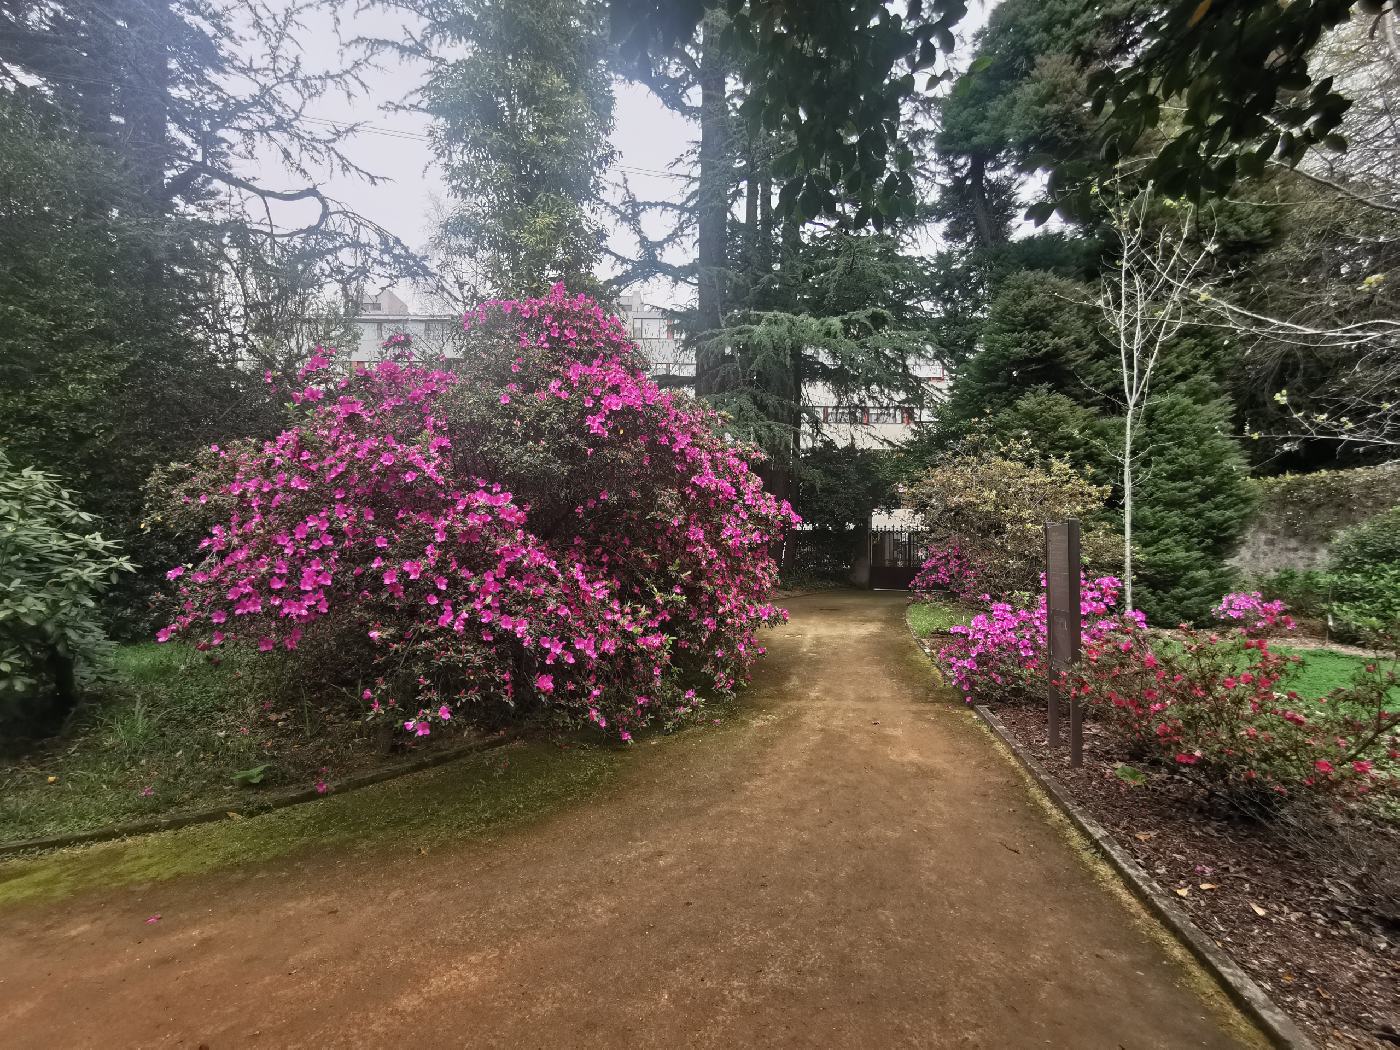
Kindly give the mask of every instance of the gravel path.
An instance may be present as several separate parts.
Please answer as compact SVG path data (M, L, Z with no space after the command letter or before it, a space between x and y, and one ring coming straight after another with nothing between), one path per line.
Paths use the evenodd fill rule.
M953 1047L1177 1048L1259 1046L1259 1037L1082 852L966 710L931 693L931 671L902 625L903 596L836 591L792 599L792 623L775 634L748 701L757 713L736 727L691 732L683 746L639 747L623 776L594 799L488 841L466 841L430 851L332 851L147 886L115 889L0 913L0 1039L6 1047L660 1047ZM143 924L157 898L162 922Z

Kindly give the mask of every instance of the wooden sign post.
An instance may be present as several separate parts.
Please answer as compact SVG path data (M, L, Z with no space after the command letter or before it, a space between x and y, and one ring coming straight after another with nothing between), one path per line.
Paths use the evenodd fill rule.
M1052 747L1060 746L1061 692L1055 681L1079 658L1081 643L1081 556L1079 523L1075 518L1064 523L1045 523L1047 626L1047 701L1048 739ZM1082 766L1081 704L1072 695L1068 698L1071 767Z

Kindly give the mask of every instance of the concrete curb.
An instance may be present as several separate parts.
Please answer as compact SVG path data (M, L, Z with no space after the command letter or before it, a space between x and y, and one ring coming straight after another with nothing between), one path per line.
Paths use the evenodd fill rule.
M1255 1021L1275 1045L1283 1050L1316 1050L1315 1045L1254 980L1230 959L1159 887L1128 852L1118 845L1104 828L1078 808L1043 766L1011 737L997 716L986 705L974 705L976 713L1070 822L1081 831L1145 906L1178 937L1205 968L1214 975L1234 1002Z
M312 788L257 798L249 804L227 804L220 807L153 818L81 832L0 843L0 858L72 846L109 841L228 819L248 817L318 800L333 794L341 794L428 769L509 744L523 737L523 730L511 730L494 736L392 765L348 776L323 796Z

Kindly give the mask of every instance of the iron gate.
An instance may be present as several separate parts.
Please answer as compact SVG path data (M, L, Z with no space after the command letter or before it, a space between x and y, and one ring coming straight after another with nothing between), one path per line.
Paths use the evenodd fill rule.
M923 562L927 557L928 535L925 531L893 528L871 528L870 533L870 588L875 589L908 589Z

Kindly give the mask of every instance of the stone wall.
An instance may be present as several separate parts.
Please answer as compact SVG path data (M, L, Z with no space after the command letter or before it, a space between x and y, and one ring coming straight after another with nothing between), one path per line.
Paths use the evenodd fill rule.
M1400 460L1379 466L1255 479L1259 497L1259 510L1231 564L1251 576L1264 576L1283 569L1316 569L1325 567L1329 543L1337 532L1400 503Z

